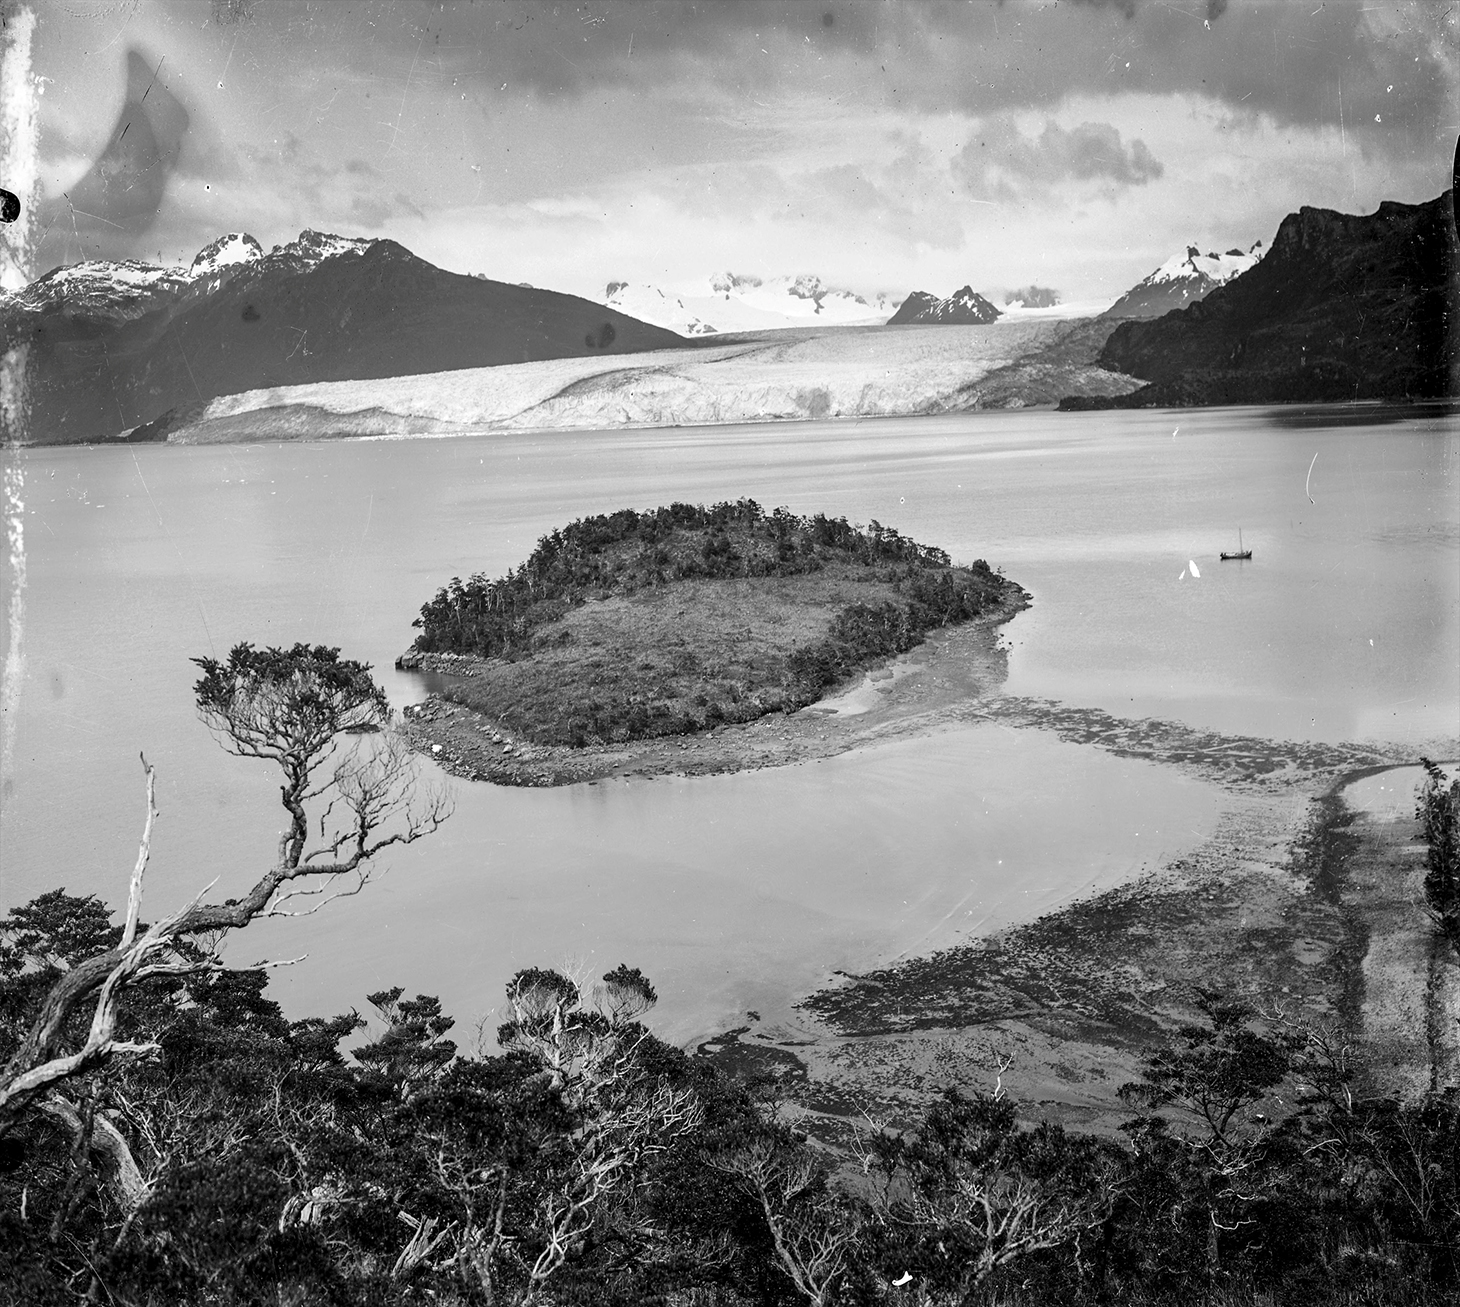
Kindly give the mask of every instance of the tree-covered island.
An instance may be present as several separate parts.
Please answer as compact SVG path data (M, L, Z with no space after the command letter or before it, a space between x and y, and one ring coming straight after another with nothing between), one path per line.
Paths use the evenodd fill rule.
M801 516L744 499L706 507L683 504L583 518L543 537L526 562L497 580L453 578L422 608L415 643L397 665L441 674L440 695L412 714L418 741L457 762L456 771L510 783L559 783L584 777L582 767L559 765L576 753L586 756L632 742L667 742L804 708L857 675L922 643L929 632L981 619L990 626L1008 619L1028 601L1024 592L980 559L967 566L874 520L863 528L823 515ZM472 730L502 751L489 755L462 745Z

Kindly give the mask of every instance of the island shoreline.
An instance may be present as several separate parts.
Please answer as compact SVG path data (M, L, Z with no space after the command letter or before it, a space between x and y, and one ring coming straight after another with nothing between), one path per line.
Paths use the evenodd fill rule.
M1033 602L1029 594L1011 583L999 605L964 623L928 632L923 643L902 654L876 662L832 694L790 713L771 712L749 722L722 725L705 731L578 747L538 744L514 735L505 725L434 693L403 712L404 731L410 746L458 778L512 786L545 787L634 778L713 775L795 764L840 754L861 746L932 729L956 702L994 694L1007 675L1007 654L999 645L999 630ZM397 661L398 668L442 678L469 678L482 661L462 655L408 653Z

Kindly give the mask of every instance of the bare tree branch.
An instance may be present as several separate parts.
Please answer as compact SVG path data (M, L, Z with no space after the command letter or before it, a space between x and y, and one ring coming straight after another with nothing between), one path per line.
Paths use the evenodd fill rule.
M324 896L320 904L357 891L369 880L372 861L391 848L406 846L436 831L452 810L445 790L420 788L412 756L390 727L389 705L366 665L338 658L338 650L298 645L287 651L238 645L225 663L199 658L205 674L195 687L200 714L227 750L239 756L275 761L284 774L279 796L290 820L279 841L277 860L242 897L219 904L202 903L212 883L183 908L138 935L142 893L156 815L154 768L142 758L147 781L147 811L138 856L129 884L125 923L117 946L78 963L56 981L27 1032L0 1072L0 1137L55 1084L98 1067L118 1053L148 1053L154 1046L114 1039L119 998L128 987L150 977L188 975L220 965L215 958L179 954L180 942L203 935L210 955L225 932L242 928L262 915L307 915L280 909L295 896ZM63 1052L69 1026L87 1003L95 1005L81 1047ZM319 849L307 851L311 802L324 798ZM355 888L328 893L330 886L353 875ZM328 765L328 780L314 781Z

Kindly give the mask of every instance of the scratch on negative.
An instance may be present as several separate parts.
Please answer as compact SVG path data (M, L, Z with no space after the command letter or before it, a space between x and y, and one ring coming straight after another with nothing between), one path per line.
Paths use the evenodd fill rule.
M24 476L19 449L14 447L4 475L5 523L9 565L12 581L8 607L9 639L0 681L0 732L0 784L8 784L13 774L13 754L17 723L16 718L24 676L25 664L23 641L26 565L23 522L24 506L23 498Z

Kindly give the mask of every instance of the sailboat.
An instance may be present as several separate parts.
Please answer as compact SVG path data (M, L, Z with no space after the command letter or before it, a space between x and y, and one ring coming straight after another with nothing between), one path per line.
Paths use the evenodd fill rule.
M1222 551L1219 556L1221 561L1238 560L1250 560L1252 556L1252 550L1243 547L1241 531L1239 526L1239 549L1235 551Z

